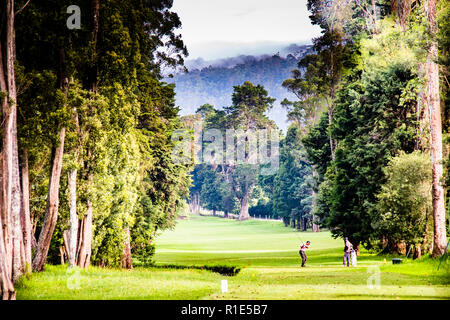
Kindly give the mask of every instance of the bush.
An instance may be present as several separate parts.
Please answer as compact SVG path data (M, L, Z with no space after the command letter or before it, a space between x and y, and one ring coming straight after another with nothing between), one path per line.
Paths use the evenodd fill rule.
M426 225L431 213L431 168L429 155L416 151L409 154L401 152L399 156L392 158L389 163L384 169L387 180L382 186L380 191L377 196L378 201L376 206L378 214L373 224L374 229L391 243L397 243L404 241L408 244L417 244L422 242L426 231Z

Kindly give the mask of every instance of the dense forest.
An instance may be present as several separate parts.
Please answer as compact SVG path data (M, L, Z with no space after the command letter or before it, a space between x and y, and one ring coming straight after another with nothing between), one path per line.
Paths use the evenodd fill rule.
M173 0L79 0L76 6L68 1L45 0L41 1L5 0L0 5L0 94L2 118L0 205L0 290L3 299L15 299L16 293L14 286L22 275L43 271L48 263L86 268L90 266L132 268L134 262L151 266L157 231L175 227L177 216L189 205L193 214L202 207L229 217L234 213L240 221L256 216L280 217L286 226L318 232L325 227L337 238L347 237L355 246L392 253L412 249L415 259L426 253L439 258L447 249L449 205L450 99L449 95L450 33L450 0L409 1L307 0L311 22L322 29L322 33L302 57L276 55L227 68L212 67L182 75L188 82L177 81L179 98L195 106L195 114L180 117L175 101L175 85L167 83L163 73L167 69L183 69L188 52L179 33L182 21L172 10ZM285 135L267 115L277 98L288 115L289 128ZM186 161L174 161L174 153L183 142L180 132L188 135ZM210 81L217 91L204 92ZM199 159L196 147L204 152Z
M70 266L86 267L90 265L132 267L132 255L148 263L154 250L152 243L156 230L173 226L179 209L184 205L190 181L188 165L174 165L170 157L173 146L171 135L181 124L175 104L173 86L162 82L161 70L166 65L173 67L182 64L187 51L179 35L174 32L181 24L178 16L170 10L173 1L78 1L78 8L67 10L72 3L67 1L7 1L1 3L1 21L0 80L2 96L2 226L0 236L1 291L3 299L15 298L13 283L24 273L43 270L46 263L64 263L66 259Z

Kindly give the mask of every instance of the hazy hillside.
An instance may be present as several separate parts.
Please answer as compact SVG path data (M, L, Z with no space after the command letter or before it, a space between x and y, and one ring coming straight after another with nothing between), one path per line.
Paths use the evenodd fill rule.
M218 108L222 108L231 104L231 95L233 91L233 86L240 85L247 80L255 84L260 84L264 86L271 96L277 99L272 110L268 114L282 129L286 129L286 112L281 108L280 103L284 98L294 99L293 95L281 86L282 82L291 75L291 71L296 68L299 60L312 50L310 45L291 45L284 50L274 55L252 56L241 56L211 61L206 61L202 59L187 61L186 65L190 69L189 73L177 75L173 78L165 81L176 84L176 102L181 108L181 115L194 113L199 106L206 103L210 103Z

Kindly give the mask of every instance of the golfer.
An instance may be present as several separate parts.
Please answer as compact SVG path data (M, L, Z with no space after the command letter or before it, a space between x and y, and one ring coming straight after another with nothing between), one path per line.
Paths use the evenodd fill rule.
M307 260L306 252L305 254L306 249L308 249L310 244L310 241L305 242L307 243L303 243L301 244L299 254L300 254L302 259L302 263L301 267L305 267L305 264Z
M347 237L344 238L345 246L344 251L343 264L344 268L345 266L346 260L347 262L347 267L349 267L350 257L350 253L353 248L353 245L349 242Z

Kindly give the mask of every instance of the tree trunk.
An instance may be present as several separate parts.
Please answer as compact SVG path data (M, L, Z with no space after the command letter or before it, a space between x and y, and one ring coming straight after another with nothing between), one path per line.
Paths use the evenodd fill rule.
M54 153L52 159L52 167L49 180L47 201L47 205L43 225L40 234L36 249L36 252L32 263L34 271L41 271L44 269L52 236L54 231L58 215L59 199L59 191L60 179L62 168L62 164L64 149L65 131L65 127L62 127L59 132L58 136L59 140L59 145L54 149ZM59 55L59 85L67 97L68 85L68 79L66 75L65 54L64 48L60 48Z
M91 90L95 93L97 93L97 75L98 73L96 59L97 49L96 51L97 45L99 26L99 13L100 5L99 0L91 0L91 6L93 26L92 38L93 48L93 52L92 61L93 59L92 67L90 71L90 76Z
M430 33L433 38L432 42L428 50L428 54L426 66L427 78L427 98L430 120L431 142L432 182L434 229L434 241L433 256L436 257L443 255L447 246L445 213L444 192L441 180L443 175L442 152L442 127L440 106L439 85L439 75L437 62L438 56L438 44L435 38L437 30L437 19L436 6L437 0L428 0L428 5L427 16Z
M241 199L240 200L240 210L239 219L237 220L241 221L246 220L250 218L248 211L249 205L249 195L247 194Z
M23 240L25 255L25 272L27 273L31 272L32 260L32 232L30 216L29 181L28 149L24 149L22 153L22 200L21 215L21 219L23 230Z
M84 232L85 228L84 226L86 221L84 216L84 218L83 219L79 221L78 244L77 242L76 264L79 266L84 264L85 251L84 248Z
M192 199L190 202L190 208L192 213L198 215L200 212L200 197L198 193L196 192L192 194Z
M198 216L200 213L201 206L200 203L200 194L196 194L195 203L195 212Z
M92 204L88 199L87 206L87 211L85 216L79 225L79 235L78 248L76 260L76 263L79 267L87 269L90 264L91 249L92 235Z
M84 226L85 226L84 233L84 240L85 248L84 253L85 255L84 260L84 264L79 266L87 269L90 265L90 260L92 249L92 230L93 208L92 203L89 199L87 202L87 212L86 214Z
M64 246L60 246L59 248L60 256L60 261L61 265L64 265L65 263L65 258L64 260L65 253Z
M13 282L18 279L23 271L24 261L24 251L22 238L21 209L21 199L17 141L17 97L14 67L15 59L14 0L5 0L0 3L0 12L2 13L0 29L0 96L1 102L3 139L2 144L2 187L0 223L1 221L0 248L0 293L3 299L15 299L15 294Z
M312 226L313 232L320 232L320 229L319 224L316 224L317 220L317 216L313 215L313 221Z
M11 213L12 221L13 253L13 282L15 283L25 271L25 253L23 243L23 232L21 214L21 208L22 200L20 176L18 151L17 130L17 118L14 114L13 134L12 151L13 162L12 171L12 186Z
M374 32L375 33L377 34L378 33L377 20L377 16L375 0L371 0L372 10L372 16ZM410 0L406 0L408 1Z
M335 144L333 139L331 135L331 133L329 137L330 149L331 155L333 162L335 159ZM331 105L329 105L328 110L328 117L329 125L333 124L332 123L333 115L333 111Z
M6 300L15 299L15 292L12 280L11 279L11 270L10 268L11 262L8 255L7 249L4 242L4 232L3 234L4 229L0 227L0 289L1 299ZM0 223L4 224L0 216Z
M62 165L62 161L64 149L65 128L62 128L59 133L59 145L55 149L52 165L52 169L49 181L47 203L44 221L40 234L33 263L33 270L38 271L42 271L45 265L51 240L55 227L57 219L59 203L59 188Z
M413 259L421 259L421 247L420 245L416 245L415 248Z
M132 263L131 251L130 238L130 232L128 226L125 230L125 239L122 258L121 263L122 268L127 269L131 269L133 268Z
M92 230L93 208L91 200L89 198L86 203L86 214L80 222L76 210L76 192L77 170L73 169L69 174L70 211L70 240L69 266L78 265L79 267L87 269L90 265L91 250L92 242ZM88 79L91 91L95 94L97 93L97 73L96 52L99 23L99 0L91 0L91 10L93 26L92 39L92 47L91 66L88 72ZM86 168L88 175L87 189L90 189L93 176L89 161L92 161L91 150L87 149L88 164ZM77 133L81 136L77 112L76 108L74 108L73 116L75 120ZM78 159L78 150L74 158ZM90 105L90 111L93 112L93 107ZM79 147L82 147L81 142Z
M78 217L76 207L77 200L76 199L76 187L77 169L73 169L69 172L68 177L69 203L69 223L68 250L68 261L69 267L73 267L77 264L76 257L77 253L78 231Z
M70 235L70 230L65 230L63 233L63 239L64 249L66 257L69 257L69 244L70 240L69 239Z

